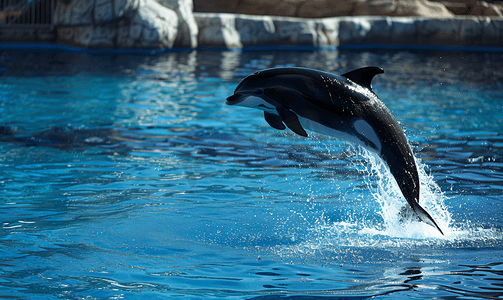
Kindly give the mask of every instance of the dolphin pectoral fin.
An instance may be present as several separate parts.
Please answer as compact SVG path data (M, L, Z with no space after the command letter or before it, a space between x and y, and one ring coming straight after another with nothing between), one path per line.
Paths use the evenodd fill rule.
M304 129L300 123L300 122L296 114L282 106L277 106L276 109L283 123L290 129L297 134L306 137L308 136L307 132Z
M368 88L369 89L371 89L371 82L374 76L379 74L384 73L383 69L378 67L363 67L365 68L360 68L341 75L349 79L356 83Z
M425 223L438 229L443 236L444 234L440 228L434 220L425 209L421 207L417 202L413 202L412 208L421 221L425 222Z
M272 127L279 130L283 130L286 129L286 128L281 119L282 118L274 114L264 111L264 117L268 124Z

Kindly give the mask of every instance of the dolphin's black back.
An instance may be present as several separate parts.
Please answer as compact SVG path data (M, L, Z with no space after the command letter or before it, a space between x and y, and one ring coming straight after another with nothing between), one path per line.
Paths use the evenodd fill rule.
M326 72L305 68L278 68L262 70L251 75L244 79L237 87L235 91L238 91L244 83L248 83L251 81L245 79L252 79L257 88L264 86L275 87L283 93L289 93L299 95L306 99L311 103L330 111L339 116L345 116L352 115L359 108L356 104L362 101L367 101L369 97L361 97L361 92L374 94L370 87L370 82L375 75L383 72L381 68L374 67L359 69L343 75L337 75ZM292 108L288 98L283 97L280 99L282 105ZM295 87L289 91L285 90L285 86ZM360 89L359 93L354 93L355 89ZM359 70L365 70L363 71L355 72ZM348 75L351 77L344 77Z

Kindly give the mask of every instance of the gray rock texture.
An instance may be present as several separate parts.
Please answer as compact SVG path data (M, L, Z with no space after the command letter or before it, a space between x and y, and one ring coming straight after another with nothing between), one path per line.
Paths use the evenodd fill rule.
M58 1L53 19L56 30L56 43L88 48L138 48L161 49L173 47L178 31L179 18L177 12L167 8L152 0L98 0L94 1L74 0Z
M176 12L178 17L178 31L174 46L175 47L193 48L197 47L198 27L193 14L193 4L192 0L157 0L160 4Z
M321 47L354 44L415 45L462 46L503 46L503 19L499 18L477 17L454 18L394 17L365 16L353 17L340 17L316 19L306 19L283 17L259 16L236 14L195 13L196 20L199 26L199 33L198 46L203 47L221 47L234 48L264 46L304 46Z

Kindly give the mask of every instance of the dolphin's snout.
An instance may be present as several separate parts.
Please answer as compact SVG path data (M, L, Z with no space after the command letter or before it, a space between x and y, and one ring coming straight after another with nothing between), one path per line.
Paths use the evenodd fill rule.
M244 95L236 93L230 96L226 99L226 104L229 105L235 105L242 101L244 97Z
M226 99L226 104L229 105L236 105L243 101L247 96L251 96L252 95L256 96L260 96L264 94L264 90L261 88L257 88L257 89L235 92L234 94Z

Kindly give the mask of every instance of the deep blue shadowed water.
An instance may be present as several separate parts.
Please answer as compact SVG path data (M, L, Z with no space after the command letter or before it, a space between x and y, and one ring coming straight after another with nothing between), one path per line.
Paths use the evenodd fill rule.
M200 51L162 54L157 56L0 52L0 299L162 299L176 296L186 299L328 299L377 297L382 299L407 298L503 298L503 53L477 53L350 50L346 51L238 52ZM242 77L259 69L283 66L303 66L340 74L367 65L383 66L385 73L375 78L373 88L402 124L415 151L421 174L421 204L432 214L447 235L443 236L425 224L415 222L399 223L397 213L405 203L389 172L376 156L338 140L315 134L307 139L269 127L258 110L223 105Z

